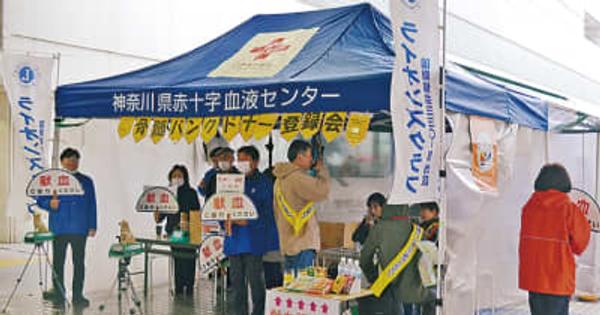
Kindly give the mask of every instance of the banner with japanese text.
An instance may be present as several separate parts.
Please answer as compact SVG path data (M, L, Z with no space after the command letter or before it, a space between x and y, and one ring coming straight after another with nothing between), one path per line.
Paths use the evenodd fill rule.
M438 196L438 184L440 161L440 144L442 117L439 100L440 80L439 54L440 36L438 26L439 13L437 0L391 0L390 4L396 57L392 77L392 86L390 104L395 150L395 164L394 177L390 203L395 204L415 203L436 200Z
M26 195L26 188L32 176L49 167L51 127L53 103L52 98L52 77L54 62L54 58L45 58L20 55L4 54L2 60L2 73L3 81L11 107L12 126L11 135L13 141L12 172L7 209L13 213L20 213L26 209L32 212L31 202Z
M220 135L229 143L239 134L246 143L252 139L261 140L272 132L278 123L281 137L289 142L300 135L305 139L310 139L320 133L327 142L331 142L345 132L347 142L354 146L363 142L371 125L372 114L356 112L349 113L343 112L316 112L312 113L261 114L257 115L195 118L187 119L186 118L148 117L121 117L117 126L117 134L121 140L130 135L136 144L148 137L155 144L167 137L175 144L184 136L188 144L192 143L201 135L201 141L209 142L215 137Z

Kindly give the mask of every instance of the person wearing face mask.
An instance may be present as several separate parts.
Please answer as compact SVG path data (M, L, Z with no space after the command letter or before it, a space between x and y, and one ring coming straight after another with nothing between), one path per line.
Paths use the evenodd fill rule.
M209 200L211 196L215 194L217 189L217 174L238 174L240 173L237 168L233 165L234 159L234 151L230 148L226 147L222 147L215 153L215 157L217 162L217 168L215 174L207 181L206 187L204 191L205 195L205 201Z
M229 272L232 290L229 314L248 314L247 285L250 287L252 302L252 311L249 313L255 315L264 314L265 298L265 277L263 267L263 256L266 252L280 249L273 213L273 185L271 180L257 169L259 161L259 151L253 146L244 146L237 151L237 170L245 175L244 192L250 199L258 212L258 218L254 220L231 220L231 235L226 236L224 244L224 253L228 257L230 265Z
M209 157L213 166L210 169L206 171L200 183L199 183L197 188L200 195L204 196L205 194L205 189L207 184L210 180L217 172L218 166L218 162L217 153L218 153L224 148L220 147L219 147L212 149L209 153Z
M315 215L316 209L314 203L324 200L328 197L330 186L329 174L321 159L313 164L312 146L304 140L294 140L289 147L287 155L289 162L277 163L273 172L277 179L274 186L274 210L279 234L281 251L285 256L285 270L298 270L313 265L316 255L316 251L320 250L320 234L317 219ZM314 169L314 174L310 171Z
M174 165L167 176L171 187L176 187L177 191L177 201L179 209L179 213L165 215L155 212L155 221L158 225L166 218L167 221L165 229L168 235L172 235L173 231L180 228L181 213L187 213L200 210L200 206L197 193L190 185L189 180L189 174L186 167L182 165ZM195 255L195 250L191 250L172 247L174 255L175 293L178 297L184 294L189 296L193 295L195 279L196 261L194 258L186 258L178 257L178 253L190 256Z
M367 200L368 214L353 233L352 236L352 240L362 245L366 240L368 236L369 231L377 222L381 218L382 214L382 210L386 203L386 199L382 194L377 192L370 195Z
M87 237L95 237L97 226L96 201L94 184L91 178L78 171L80 156L78 151L68 147L60 154L60 161L63 169L71 173L81 184L85 194L81 196L57 196L55 192L53 197L40 197L36 200L39 207L49 212L49 224L50 230L55 236L52 244L53 250L53 268L56 275L53 279L53 289L44 293L44 299L62 302L64 289L63 279L64 275L64 268L67 246L71 245L73 264L74 268L72 286L72 297L74 305L83 306L89 306L89 300L84 297L83 292L85 273L85 252Z

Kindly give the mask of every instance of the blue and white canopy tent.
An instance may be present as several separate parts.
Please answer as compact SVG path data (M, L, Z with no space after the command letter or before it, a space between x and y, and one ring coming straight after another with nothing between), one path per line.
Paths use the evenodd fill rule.
M370 130L391 131L389 120L390 86L394 56L390 21L368 3L352 6L309 12L255 16L222 36L179 57L136 71L98 80L60 86L56 93L56 113L58 118L117 119L127 117L158 119L227 117L270 114L341 112L360 112L372 114ZM600 125L591 110L586 113L560 106L554 106L552 102L471 72L451 63L446 70L446 109L456 119L453 146L448 155L448 214L449 272L449 285L445 305L450 314L474 313L473 308L509 303L519 297L515 277L519 209L528 196L533 177L541 164L548 161L548 131L579 132L598 132ZM499 194L492 196L478 192L470 180L470 143L468 121L465 117L470 115L492 118L501 132ZM489 287L478 284L479 278L491 277L494 302L479 301L478 293ZM488 224L484 230L476 228L484 219L503 224ZM599 264L594 260L588 264L595 266ZM493 249L498 252L480 254Z
M389 112L389 89L394 57L390 21L368 3L353 6L309 12L255 16L222 36L179 57L136 71L98 80L60 86L56 94L56 114L62 118L117 118L125 116L164 117L196 117L250 115L266 113L357 111L377 114ZM447 109L454 112L479 115L543 130L548 130L548 105L543 101L486 81L452 66L447 71ZM230 75L216 76L214 70L241 50L258 34L316 29L315 33L283 69L269 77L234 77ZM227 93L244 98L248 91L257 91L259 99L255 107L225 106ZM158 108L160 94L178 96L185 101L185 108Z

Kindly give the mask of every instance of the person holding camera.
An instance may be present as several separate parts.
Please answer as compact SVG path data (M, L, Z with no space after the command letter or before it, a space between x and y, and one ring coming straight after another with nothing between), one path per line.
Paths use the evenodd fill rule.
M276 177L274 188L274 205L276 221L279 233L281 251L285 256L285 269L299 270L313 265L317 252L320 248L320 235L318 223L315 214L316 210L315 203L327 199L330 189L330 179L329 174L322 160L313 161L311 144L303 140L294 140L289 147L287 155L289 162L276 163L273 173Z

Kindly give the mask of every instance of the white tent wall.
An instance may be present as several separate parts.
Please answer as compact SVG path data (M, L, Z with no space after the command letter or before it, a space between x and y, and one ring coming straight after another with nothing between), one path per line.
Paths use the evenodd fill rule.
M447 287L445 299L445 314L473 314L475 310L497 307L523 301L527 295L518 289L518 249L521 209L533 191L533 184L539 170L545 162L546 142L549 146L548 161L562 163L568 168L574 187L579 187L591 192L595 192L596 166L596 134L577 135L549 134L523 127L494 121L499 137L499 170L497 194L479 192L471 174L471 161L469 121L466 115L450 114L454 124L454 140L448 156L447 201L447 233L449 266L447 276ZM597 240L595 236L590 246L580 260L578 289L597 292L598 262Z
M549 145L549 153L550 161L563 164L568 170L572 180L573 187L580 188L594 196L596 192L597 164L596 166L597 150L597 134L551 134ZM577 261L577 289L588 292L600 293L600 239L596 233L592 233L592 238L589 246L581 257Z

